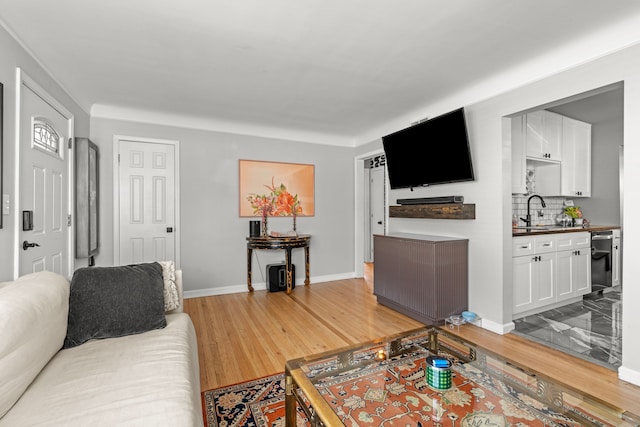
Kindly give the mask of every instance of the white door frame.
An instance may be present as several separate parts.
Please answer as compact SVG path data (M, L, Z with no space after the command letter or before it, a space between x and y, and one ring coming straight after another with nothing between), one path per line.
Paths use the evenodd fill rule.
M14 266L13 276L15 280L19 275L19 270L21 249L20 244L20 228L21 224L20 205L20 186L21 158L20 154L21 142L21 124L22 86L27 87L55 109L68 121L68 132L70 140L74 141L74 115L22 70L17 66L16 71L16 93L15 116L15 143L14 208ZM66 159L67 163L68 185L68 198L67 215L73 214L75 205L74 190L74 149L67 151ZM75 250L74 240L75 230L75 218L67 229L67 245L68 261L67 270L71 276L74 270Z
M354 235L354 245L355 251L354 255L355 271L355 277L359 278L364 276L364 247L365 225L365 209L364 205L365 195L365 184L364 161L369 158L374 157L377 155L384 154L383 148L359 155L354 158L355 188L354 194L355 200L355 215L354 222L355 226ZM388 202L385 208L385 224L388 224ZM385 199L389 201L388 194L388 189L386 186L385 191Z
M176 268L180 268L180 239L181 233L180 210L180 172L179 141L153 138L139 137L119 135L114 135L113 142L113 198L114 202L113 219L114 226L113 237L114 264L119 264L120 260L120 197L119 168L118 160L120 141L124 140L129 141L144 143L162 144L174 146L175 163L174 167L175 181L175 199L174 201L175 215L174 236L175 240L175 261Z

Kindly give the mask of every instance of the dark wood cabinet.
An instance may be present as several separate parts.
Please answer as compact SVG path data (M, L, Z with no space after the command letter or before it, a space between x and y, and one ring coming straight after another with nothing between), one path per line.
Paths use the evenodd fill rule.
M442 324L446 318L454 314L458 314L468 309L468 239L400 233L384 236L374 235L374 293L380 303L426 324Z

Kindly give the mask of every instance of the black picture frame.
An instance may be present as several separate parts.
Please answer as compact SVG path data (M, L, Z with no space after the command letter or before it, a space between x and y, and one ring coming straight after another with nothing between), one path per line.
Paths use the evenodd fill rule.
M3 198L3 115L3 85L4 84L0 83L0 200L3 200L0 203L4 203ZM4 205L0 210L0 229L4 228L3 227L3 213Z

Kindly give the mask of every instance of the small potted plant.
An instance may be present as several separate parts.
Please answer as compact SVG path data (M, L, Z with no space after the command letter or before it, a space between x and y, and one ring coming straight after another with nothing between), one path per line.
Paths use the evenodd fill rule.
M583 216L582 211L581 211L579 206L568 206L564 208L564 213L568 215L572 220L572 225L574 226L578 225L582 225L583 221Z

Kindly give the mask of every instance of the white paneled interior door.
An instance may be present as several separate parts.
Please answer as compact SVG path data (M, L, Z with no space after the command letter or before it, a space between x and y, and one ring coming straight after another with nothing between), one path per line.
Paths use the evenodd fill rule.
M116 237L119 243L115 261L119 264L128 264L168 260L178 261L176 232L177 218L176 168L177 148L175 143L152 142L118 137L118 172L119 192L118 196L119 216L119 233Z

